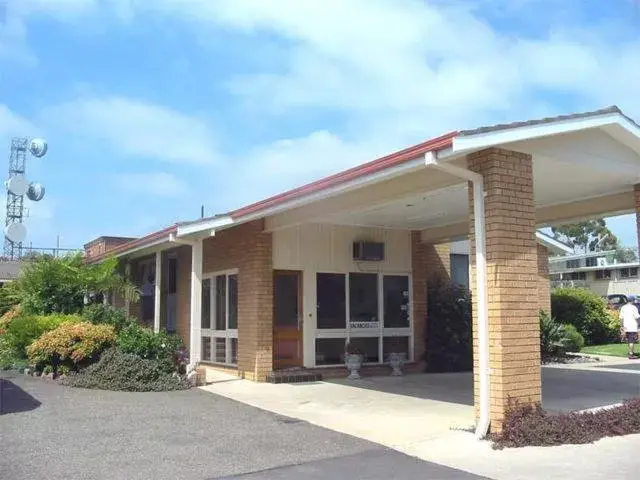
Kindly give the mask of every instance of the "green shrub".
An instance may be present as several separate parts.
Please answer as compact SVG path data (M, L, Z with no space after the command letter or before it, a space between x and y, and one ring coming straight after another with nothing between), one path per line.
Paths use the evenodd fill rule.
M83 318L94 324L103 324L112 325L117 333L130 324L135 323L135 319L128 316L124 310L106 305L102 304L93 304L85 307L82 313Z
M555 357L561 357L565 355L566 351L566 331L562 325L554 319L550 317L547 313L541 310L539 315L540 323L540 352L543 360L548 360Z
M584 347L585 343L584 337L578 331L575 326L568 324L562 326L564 330L564 334L565 338L564 343L566 352L571 352L573 353L578 352Z
M19 362L20 358L13 346L8 342L6 336L0 336L0 370L7 370L15 368L16 363Z
M605 300L590 290L578 288L561 288L553 290L551 298L552 308L552 315L560 324L572 324L583 335L586 345L595 345L611 343L619 340L619 332L612 324L612 319L607 309Z
M116 338L113 326L107 325L94 325L88 322L73 323L69 322L62 324L57 328L43 334L27 348L28 360L38 371L49 366L56 372L60 365L65 365L71 369L76 370L96 360L103 350L115 344Z
M163 332L155 332L149 328L143 327L138 324L130 324L119 333L117 343L118 348L124 353L132 354L144 359L150 359L162 361L167 363L167 368L172 369L179 351L183 347L183 343L180 337L176 335Z
M55 329L63 323L77 323L83 321L78 315L64 315L58 314L37 316L33 316L21 314L13 318L9 324L5 336L8 342L21 358L25 358L27 347L42 335L47 332Z
M61 381L63 384L81 388L123 391L166 391L188 389L189 385L185 378L166 371L162 362L156 360L144 359L136 355L123 352L116 348L112 348L105 351L101 356L99 361L78 373L73 373Z
M472 326L471 296L469 290L439 278L435 278L429 285L428 291L427 314L428 319L425 339L426 347L425 351L426 371L433 373L440 372L448 372L471 371L473 366Z

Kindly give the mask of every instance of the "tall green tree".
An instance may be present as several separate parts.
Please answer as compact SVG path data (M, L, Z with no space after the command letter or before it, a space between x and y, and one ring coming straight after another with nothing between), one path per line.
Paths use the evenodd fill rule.
M610 230L607 226L604 218L553 227L552 232L555 238L569 244L577 250L585 253L594 251L615 250L619 248L619 240Z
M90 294L105 294L111 292L115 292L130 300L137 300L138 292L135 286L118 273L118 259L112 258L98 264L87 264L81 254L61 257L53 257L49 255L39 255L27 261L13 287L12 296L16 303L20 303L26 313L39 314L62 313L67 314L81 312L84 306L85 297Z

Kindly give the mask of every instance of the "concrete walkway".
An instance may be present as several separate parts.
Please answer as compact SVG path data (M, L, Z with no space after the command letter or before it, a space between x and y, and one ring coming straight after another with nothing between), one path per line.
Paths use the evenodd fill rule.
M309 384L260 384L213 372L210 384L201 389L263 409L374 442L418 458L493 479L562 479L571 478L594 479L631 478L637 475L636 453L640 447L640 435L603 439L595 444L540 448L493 450L489 442L476 440L472 433L455 428L473 426L472 391L466 374L410 375L403 377L377 377L354 381L342 380ZM578 409L611 403L639 394L636 373L628 360L619 358L604 362L565 366L550 366L543 369L545 403L560 410L568 406Z

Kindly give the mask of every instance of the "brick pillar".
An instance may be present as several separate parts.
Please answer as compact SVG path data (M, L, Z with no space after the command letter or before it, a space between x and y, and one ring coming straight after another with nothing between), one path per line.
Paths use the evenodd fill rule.
M238 369L243 377L255 381L265 381L268 375L273 369L273 277L272 254L272 236L270 232L264 232L261 228L246 239L246 249L239 273L238 280L238 349L239 361Z
M538 286L539 308L551 316L551 295L548 253L548 249L538 243L537 247L538 265Z
M425 245L425 259L428 279L435 278L439 278L448 282L451 277L450 244L448 243L444 243L442 244L429 244Z
M427 260L426 255L427 245L421 242L421 231L411 231L411 238L412 283L412 315L414 326L414 361L424 363L427 307Z
M482 174L484 179L487 248L487 285L489 301L489 317L491 421L492 432L500 431L509 397L524 402L541 402L541 379L538 304L538 274L532 163L531 155L501 149L491 148L468 156L468 165L470 169ZM477 323L477 303L474 294L474 371L478 366ZM473 209L473 188L470 188L470 239L474 234ZM474 242L471 242L471 278L475 277L475 261ZM474 377L476 412L478 411L479 393L477 372Z
M177 333L181 338L187 347L190 343L190 317L191 275L191 259L192 255L190 246L181 246L176 250L177 256L176 295L177 295L177 314L176 325Z

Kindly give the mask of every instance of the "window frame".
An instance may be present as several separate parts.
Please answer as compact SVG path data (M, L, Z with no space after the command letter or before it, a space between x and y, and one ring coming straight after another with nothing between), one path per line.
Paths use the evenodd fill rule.
M230 277L234 275L238 278L239 274L239 268L210 272L202 275L202 283L204 288L204 281L209 279L209 321L210 328L201 328L201 343L203 338L210 338L211 346L211 358L202 360L208 363L229 366L237 366L237 359L233 362L232 350L233 338L238 342L238 333L237 324L235 329L229 329L230 310L229 308L230 300ZM217 311L217 280L220 276L225 278L225 308L224 312L225 320L225 330L218 330L216 321ZM224 339L225 347L225 362L217 361L217 339ZM240 353L236 347L236 356ZM236 289L238 288L238 282L236 279ZM236 290L236 298L240 297ZM238 319L236 310L236 324Z
M314 335L312 347L314 352L313 361L313 368L334 368L343 364L318 365L315 358L316 352L316 339L340 338L346 341L350 338L365 338L374 337L378 338L378 362L365 362L364 365L381 365L388 364L383 348L384 338L395 337L408 337L408 362L414 361L414 329L413 306L413 281L411 272L403 271L372 271L358 270L340 271L322 270L313 273L315 284L318 274L337 274L345 276L345 320L346 328L334 329L324 329L317 328L317 309L315 316ZM365 273L377 275L378 315L378 327L352 328L350 318L350 277L351 273ZM408 286L408 315L409 323L408 327L384 327L384 276L403 276L407 278Z

